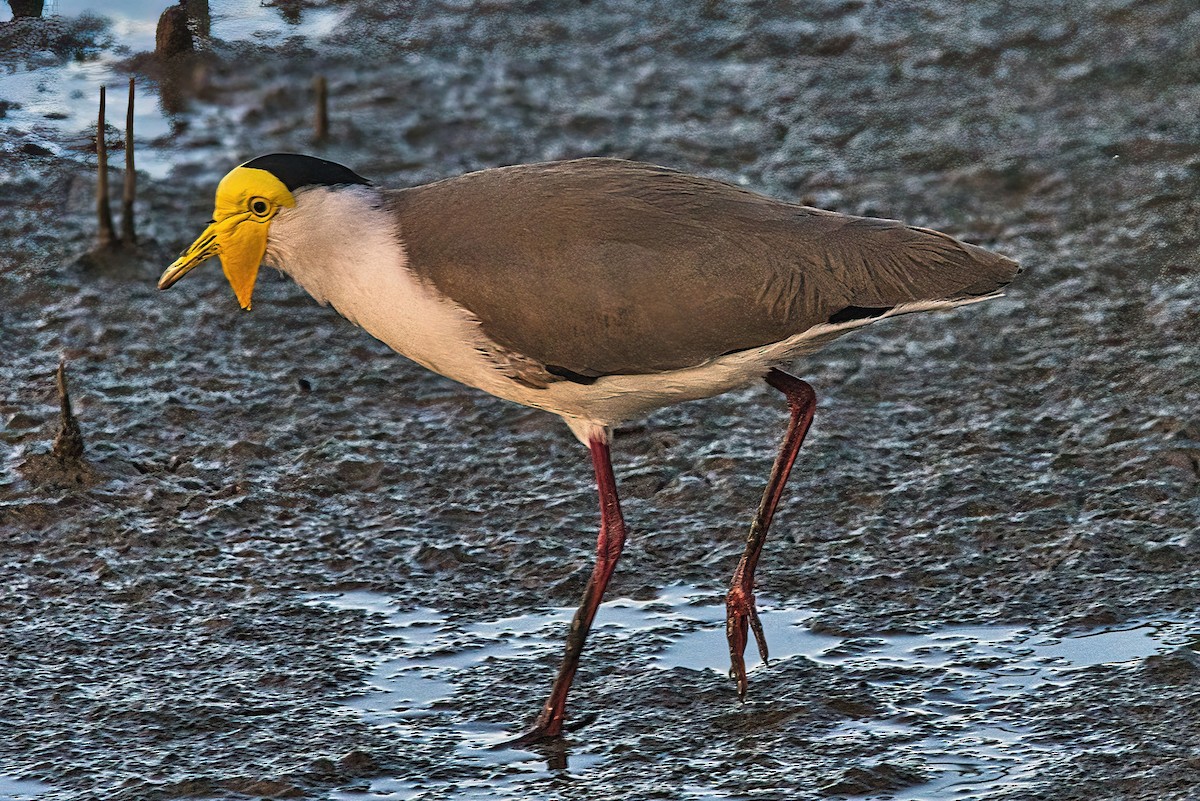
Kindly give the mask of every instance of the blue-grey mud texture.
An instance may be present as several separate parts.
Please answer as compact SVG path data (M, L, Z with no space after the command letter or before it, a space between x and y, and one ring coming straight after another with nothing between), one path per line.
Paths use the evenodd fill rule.
M154 279L209 218L215 180L237 161L271 150L311 150L309 84L316 71L330 77L332 143L315 151L390 186L417 183L487 166L588 154L656 161L828 208L925 223L1018 258L1028 269L1004 299L946 315L895 320L844 339L796 368L817 388L821 405L758 572L761 594L814 614L809 629L851 640L989 624L1059 635L1168 618L1200 632L1200 269L1200 13L1190 1L1085 3L577 3L496 3L353 3L332 37L268 47L212 41L193 85L199 96L169 142L188 166L140 185L141 258L85 269L75 258L91 244L94 169L67 143L63 159L5 147L0 175L0 343L0 733L0 775L44 782L44 799L323 797L392 780L426 799L479 797L515 769L500 761L483 775L454 727L515 731L537 711L558 660L559 642L547 640L531 659L482 661L420 726L388 727L350 707L390 648L387 617L312 599L366 589L404 609L429 608L458 625L574 605L591 565L597 516L587 456L559 421L455 385L406 362L272 274L261 278L253 314L240 313L214 262L162 295ZM602 636L586 651L570 710L599 716L565 747L569 771L544 770L517 783L514 798L796 798L921 792L943 769L896 726L942 687L936 670L884 687L876 671L795 656L753 672L748 705L716 671L652 665L676 629L664 623ZM669 410L618 433L613 452L632 537L608 596L650 601L678 583L721 597L786 416L776 392L755 388ZM992 787L988 798L1188 799L1200 782L1200 659L1186 643L1162 655L1088 668L1058 689L1014 694L1003 709L1058 757L1027 787ZM64 352L92 472L79 485L44 468L58 413L52 375Z

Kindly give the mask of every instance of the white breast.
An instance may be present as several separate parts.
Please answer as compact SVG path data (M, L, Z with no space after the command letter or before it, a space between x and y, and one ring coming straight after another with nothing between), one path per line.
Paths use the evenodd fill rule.
M282 210L270 225L266 261L289 275L319 302L333 306L339 313L407 357L432 370L459 381L491 391L487 384L494 382L489 366L475 346L482 335L478 325L464 309L441 297L406 268L407 260L393 216L379 205L376 189L355 186L335 189L313 188L296 193L296 207Z

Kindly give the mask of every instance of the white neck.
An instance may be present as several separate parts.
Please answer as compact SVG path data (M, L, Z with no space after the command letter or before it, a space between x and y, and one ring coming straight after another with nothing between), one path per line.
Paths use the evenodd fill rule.
M323 305L331 303L353 322L358 322L357 303L345 304L350 298L346 292L369 278L372 271L402 271L407 261L394 220L380 207L378 190L369 187L349 186L335 189L322 187L300 190L295 194L296 204L293 208L283 208L270 224L265 261L289 275Z
M459 381L479 386L477 356L469 345L479 334L478 326L468 312L436 294L407 268L408 260L400 235L398 219L383 203L378 189L362 186L348 186L336 188L311 188L295 193L296 206L280 210L269 228L266 262L289 275L321 304L332 304L338 312L402 354L427 367Z

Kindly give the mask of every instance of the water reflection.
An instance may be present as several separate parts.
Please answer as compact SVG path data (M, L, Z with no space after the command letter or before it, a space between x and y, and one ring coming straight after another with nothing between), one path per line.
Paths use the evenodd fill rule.
M893 734L895 756L924 765L932 780L888 795L896 799L982 798L1032 784L1054 760L1065 758L1060 748L1046 743L1022 721L996 713L1018 695L1069 684L1086 668L1130 663L1190 641L1189 626L1175 621L1148 622L1057 637L1015 626L952 626L926 634L847 637L814 633L808 628L813 612L776 605L760 597L761 616L771 644L772 664L802 658L876 686L903 685L919 698L903 708L872 716L849 718L822 737L870 741ZM434 609L398 612L389 599L366 591L311 598L310 602L382 613L388 617L388 643L362 694L350 703L370 722L393 729L397 735L424 740L452 731L465 764L478 766L482 773L503 765L507 784L489 784L496 797L541 798L528 792L535 779L558 773L583 774L602 760L583 734L576 742L534 746L527 750L503 748L517 731L463 720L453 714L456 686L497 661L530 660L558 647L573 610L566 608L487 621L451 622ZM644 641L651 633L666 642L645 668L727 672L723 603L711 593L691 586L674 586L652 601L613 600L601 606L594 632ZM410 798L416 790L403 782L391 780L371 784L372 798ZM714 787L696 789L699 797L725 797Z
M62 53L49 52L8 55L0 64L0 115L8 132L0 150L12 151L26 146L64 158L80 158L93 127L100 85L108 86L109 108L124 111L127 80L132 71L137 78L142 99L154 93L159 103L140 102L136 107L135 125L139 170L163 178L181 158L172 146L172 138L187 122L208 81L204 56L163 66L142 55L154 51L157 20L167 4L160 0L115 0L103 3L84 0L60 0L46 5L46 15L62 16L91 39L91 44ZM334 31L343 13L338 9L307 8L301 3L285 2L272 6L234 0L189 0L188 8L194 32L221 41L249 41L270 45L295 37L318 38ZM11 20L9 5L0 2L0 23ZM105 22L80 23L89 15ZM63 24L45 20L18 24Z
M22 778L12 778L0 774L0 798L4 801L34 801L55 792L57 788L39 781Z

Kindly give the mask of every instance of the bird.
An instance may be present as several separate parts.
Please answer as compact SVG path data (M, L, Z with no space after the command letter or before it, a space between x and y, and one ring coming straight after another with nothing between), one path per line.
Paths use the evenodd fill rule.
M203 261L217 255L240 308L248 310L262 263L287 274L314 298L409 359L443 376L515 403L557 414L589 452L601 506L596 561L569 629L559 670L532 725L510 744L525 745L563 737L568 696L587 636L627 538L609 448L615 428L665 406L706 398L763 381L784 395L790 417L725 599L730 674L743 701L749 685L744 657L751 634L764 663L769 651L755 601L755 573L770 525L816 410L816 390L791 372L792 365L844 334L902 314L949 309L996 298L1021 270L1016 261L940 232L891 220L848 215L776 199L726 182L652 164L613 158L587 158L489 168L418 186L387 189L334 162L303 154L272 153L249 160L228 172L217 185L213 218L202 234L164 271L157 286L166 290Z

